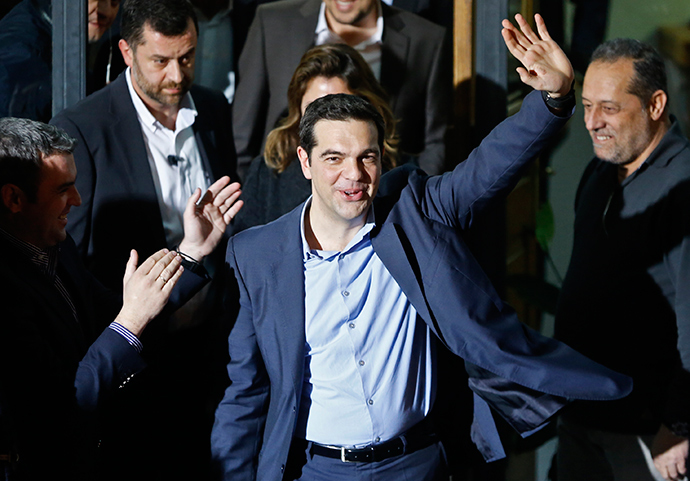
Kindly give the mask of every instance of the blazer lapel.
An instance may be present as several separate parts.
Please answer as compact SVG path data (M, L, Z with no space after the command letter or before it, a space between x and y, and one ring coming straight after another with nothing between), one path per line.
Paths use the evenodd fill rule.
M385 266L422 318L428 321L432 319L420 282L419 266L414 267L410 264L404 241L401 237L393 222L382 223L381 229L371 239L375 251Z
M55 287L44 275L40 273L36 267L26 260L12 248L6 245L5 252L13 253L8 260L9 264L15 277L14 282L25 285L27 291L33 291L37 302L47 304L46 311L54 314L50 319L46 319L46 322L60 322L71 334L71 339L75 340L79 346L85 347L85 343L84 334L79 323L75 319L73 314L68 304ZM75 295L70 291L70 296Z
M148 160L148 156L136 110L132 102L125 77L126 71L113 82L110 103L110 112L113 116L113 120L110 126L111 137L114 146L121 150L118 154L113 154L112 158L117 159L120 168L127 173L130 185L134 188L138 195L152 202L158 203L155 186ZM156 224L162 226L162 220Z
M273 355L277 356L285 372L292 372L292 382L298 399L301 393L303 376L306 337L305 332L305 304L304 267L300 229L301 207L297 207L283 223L285 227L283 235L279 238L286 240L284 248L276 251L276 255L271 257L269 269L271 274L267 281L267 292L274 296L271 321L274 341L269 348L273 349Z

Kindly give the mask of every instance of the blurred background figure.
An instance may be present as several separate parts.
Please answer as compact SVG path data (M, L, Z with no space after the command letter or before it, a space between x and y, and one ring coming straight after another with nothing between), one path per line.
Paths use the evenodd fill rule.
M362 55L387 94L392 112L398 121L401 161L413 161L431 175L445 171L445 140L451 105L451 75L452 59L445 29L419 16L375 0L355 0L343 12L335 0L284 0L259 6L238 64L238 85L233 107L233 124L238 157L238 173L243 180L251 161L262 153L267 135L287 113L286 95L291 75L303 55L311 46L332 43L344 43L353 47Z
M0 22L0 117L10 116L21 117L47 122L51 118L52 98L52 35L51 4L50 0L23 0L10 11ZM102 38L112 25L117 15L121 0L87 0L88 30L88 43L93 44ZM105 84L87 80L87 90L92 91ZM95 63L95 54L91 60Z

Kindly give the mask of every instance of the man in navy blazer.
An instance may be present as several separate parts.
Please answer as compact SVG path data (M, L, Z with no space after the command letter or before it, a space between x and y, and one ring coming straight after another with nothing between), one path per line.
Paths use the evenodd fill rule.
M0 467L4 479L31 480L59 479L96 480L94 468L102 433L99 416L107 413L107 406L146 365L142 353L141 333L162 309L170 295L172 310L208 282L208 276L175 253L161 250L137 267L138 255L132 250L124 279L124 304L121 286L118 292L106 289L84 267L74 243L65 230L71 212L80 205L81 199L75 184L76 170L72 152L76 142L58 128L26 119L4 118L0 120L0 247L4 255L0 268L0 297L3 307L0 325ZM217 245L237 207L230 208L237 197L237 185L226 187L229 179L223 178L202 200L200 190L190 200L185 225L186 235L180 247L180 251L202 259ZM182 276L181 263L187 268Z
M77 186L82 195L82 207L75 209L69 229L90 271L106 285L112 287L119 283L128 248L135 248L144 255L164 247L174 249L180 240L184 200L195 187L204 189L226 174L235 179L236 162L229 106L222 92L193 85L195 52L198 28L193 8L187 0L131 0L123 4L120 47L128 69L111 84L51 119L79 141L74 155L79 172ZM130 399L128 422L136 418L140 427L140 444L136 450L128 444L122 454L114 454L115 466L120 456L139 457L142 468L134 472L143 479L200 476L207 459L209 434L213 416L208 406L216 404L222 389L214 384L226 374L212 370L224 357L215 310L220 310L222 281L215 273L223 263L222 252L205 263L214 279L200 294L175 313L175 325L186 329L152 329L146 332L152 365L146 374L150 379L136 387L143 391ZM151 449L159 450L159 456L151 455ZM151 462L158 457L168 461Z
M383 123L375 109L359 98L337 94L316 100L307 109L301 123L298 154L304 175L312 181L312 197L303 205L270 224L245 231L230 240L226 257L240 288L240 313L229 337L229 374L231 382L217 410L212 439L215 468L228 480L292 480L357 479L364 472L376 479L444 479L445 459L429 413L434 401L435 371L434 346L437 341L466 361L475 402L472 437L485 458L492 461L504 455L488 406L497 411L524 436L536 430L571 398L607 400L623 397L631 391L630 379L595 363L562 344L533 332L519 322L514 311L501 301L461 237L488 203L511 189L523 168L564 124L574 108L573 73L566 56L549 37L541 17L537 16L538 37L518 15L522 33L505 20L503 35L510 50L526 67L519 69L522 81L543 92L528 94L519 113L499 125L473 154L452 172L434 178L405 167L380 177Z

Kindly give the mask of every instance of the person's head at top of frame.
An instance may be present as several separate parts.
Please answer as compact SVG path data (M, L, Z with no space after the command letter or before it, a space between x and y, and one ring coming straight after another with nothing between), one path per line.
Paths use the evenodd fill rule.
M127 66L131 68L131 76L134 89L147 107L153 112L176 113L182 100L190 89L194 78L194 63L198 32L198 22L192 5L186 0L127 0L123 6L121 25L121 39L119 46Z
M595 154L599 159L618 165L621 179L631 174L640 167L658 144L669 128L667 80L663 59L653 47L632 39L615 39L604 43L595 50L584 78L582 97L586 127L592 139Z
M19 239L41 249L47 249L66 239L67 216L71 208L81 204L81 199L75 185L76 169L73 154L77 142L57 127L32 120L8 117L0 119L0 192L2 199L0 227Z
M98 41L112 25L117 15L121 1L119 0L87 0L88 41L91 43Z
M396 132L396 122L387 100L387 95L360 54L352 48L344 44L327 44L312 48L305 53L293 75L288 88L288 113L277 128L271 131L267 137L264 153L266 164L278 173L283 172L295 158L296 149L299 144L299 124L306 107L315 99L329 94L344 93L355 95L365 98L377 109L384 119L386 127L384 141L385 151L382 163L385 172L396 166L398 140Z
M385 125L382 116L372 104L360 97L347 94L330 94L315 100L307 106L299 127L300 143L297 152L303 174L307 179L311 180L312 196L308 214L308 237L317 230L331 234L354 232L363 226L370 207L377 192L382 169L381 160L384 154Z

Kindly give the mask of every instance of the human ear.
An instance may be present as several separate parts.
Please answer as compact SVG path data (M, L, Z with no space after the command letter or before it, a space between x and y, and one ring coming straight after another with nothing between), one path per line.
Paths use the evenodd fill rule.
M132 67L133 62L133 58L134 52L131 46L127 42L126 40L122 39L118 42L118 46L122 54L123 58L125 62L128 67Z
M661 118L665 110L668 99L667 94L662 90L658 90L653 93L649 101L648 105L649 113L651 118L656 121Z
M5 184L0 189L0 196L2 199L3 204L11 213L15 214L21 212L23 206L26 201L26 196L21 188L13 184Z
M309 158L309 154L300 145L297 149L297 153L304 177L309 180L313 179L312 178L311 173L310 167L311 169L311 163Z

